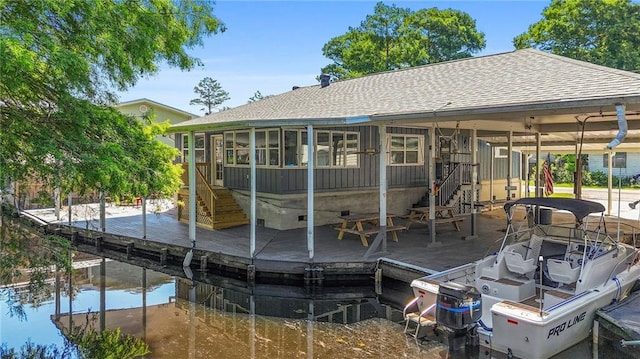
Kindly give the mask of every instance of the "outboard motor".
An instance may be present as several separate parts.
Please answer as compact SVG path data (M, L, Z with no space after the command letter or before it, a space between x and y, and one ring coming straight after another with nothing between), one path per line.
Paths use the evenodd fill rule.
M477 341L476 324L480 318L482 313L481 300L481 294L473 287L451 282L444 282L439 285L439 290L437 298L436 315L436 320L438 327L446 337L450 350L456 350L463 343L474 346L478 345Z

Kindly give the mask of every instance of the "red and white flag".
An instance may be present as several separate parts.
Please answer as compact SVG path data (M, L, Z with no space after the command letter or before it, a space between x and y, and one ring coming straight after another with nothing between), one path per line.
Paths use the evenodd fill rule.
M547 158L544 163L543 165L544 185L544 192L546 196L548 196L554 193L554 189L553 178L551 171L550 154L548 154Z

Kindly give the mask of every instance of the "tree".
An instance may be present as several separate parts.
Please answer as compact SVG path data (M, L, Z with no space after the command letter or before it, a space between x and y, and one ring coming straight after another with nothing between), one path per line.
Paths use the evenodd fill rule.
M180 168L172 163L178 151L153 139L156 135L166 130L167 124L153 125L122 114L112 107L117 100L114 90L125 90L136 83L139 78L157 73L159 61L183 69L190 69L202 62L186 53L188 49L201 44L203 36L225 31L224 25L212 13L211 1L203 0L108 1L98 0L72 1L46 0L31 1L3 0L0 15L0 134L0 203L7 183L15 181L36 181L70 192L83 193L90 190L109 194L172 195L180 184ZM2 203L0 217L0 279L4 283L15 274L18 267L37 268L50 268L53 263L69 268L59 254L64 252L47 236L39 246L25 248L23 239L33 234L22 234L11 221L5 220L7 204ZM31 281L42 277L31 273Z
M274 95L269 95L263 96L259 90L257 90L252 97L249 98L248 103L251 103L259 101L273 96Z
M200 110L206 110L206 115L212 113L212 109L216 108L224 102L230 99L228 92L223 90L221 85L215 80L209 77L204 77L193 90L199 97L190 101L189 105L202 105L206 107Z
M320 70L336 79L354 78L373 73L469 57L483 49L485 45L484 34L477 31L475 21L466 13L451 9L441 10L436 8L422 9L414 12L405 8L399 8L394 5L389 6L380 2L375 5L374 15L368 15L358 28L349 28L347 33L332 39L322 47L323 55L334 62Z
M555 0L542 11L543 19L529 27L527 32L519 35L513 40L514 46L519 49L530 47L584 61L629 71L640 71L640 4L627 0L593 1L567 0Z
M155 193L169 193L176 190L176 171L172 163L174 152L149 139L162 127L150 128L132 118L122 115L111 107L117 100L113 90L124 90L136 83L138 79L157 73L159 61L184 69L190 69L202 62L186 53L188 49L202 44L202 37L225 30L224 26L212 13L210 2L203 0L159 0L151 2L90 0L62 2L55 0L24 1L18 0L4 0L0 19L0 122L0 181L36 180L70 191L97 190L113 194L145 188Z

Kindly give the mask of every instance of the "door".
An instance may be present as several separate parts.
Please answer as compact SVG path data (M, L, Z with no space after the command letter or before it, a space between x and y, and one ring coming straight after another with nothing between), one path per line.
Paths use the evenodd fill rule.
M211 154L212 164L211 168L212 172L212 184L215 186L223 186L223 171L224 149L224 143L222 135L211 135Z

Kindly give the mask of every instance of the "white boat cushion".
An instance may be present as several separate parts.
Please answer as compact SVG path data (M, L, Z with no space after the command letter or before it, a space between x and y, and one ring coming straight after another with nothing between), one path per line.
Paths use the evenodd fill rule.
M577 281L580 271L580 266L577 266L573 269L568 261L557 259L547 259L547 266L549 277L554 281L563 284L569 284Z
M505 263L508 269L512 272L518 274L524 275L529 273L535 270L537 266L537 259L532 258L525 260L520 253L513 251L504 252Z

